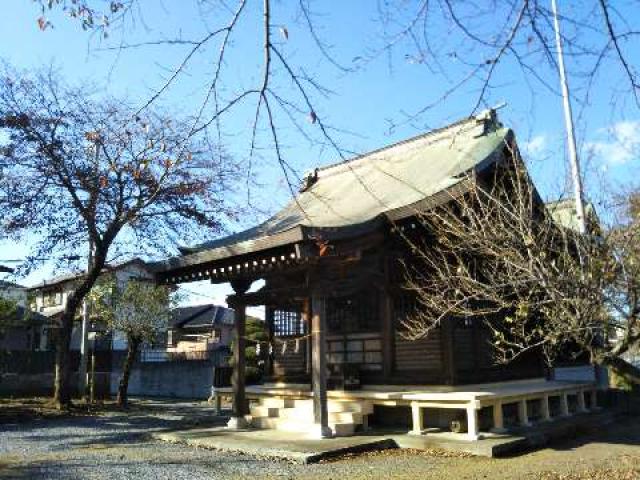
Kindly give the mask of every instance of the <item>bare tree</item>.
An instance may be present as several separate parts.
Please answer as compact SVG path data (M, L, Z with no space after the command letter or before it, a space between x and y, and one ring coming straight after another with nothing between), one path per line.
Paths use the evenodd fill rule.
M189 135L190 122L177 119L158 110L138 114L125 100L92 95L86 89L64 85L54 74L42 73L32 75L6 70L0 78L0 130L8 135L0 156L0 208L3 212L2 229L12 240L29 239L34 249L17 273L26 273L49 258L61 267L71 255L88 254L90 244L93 248L93 260L90 268L68 300L60 320L56 360L55 402L63 407L70 403L68 364L69 342L74 318L81 303L109 261L126 250L126 245L135 245L138 252L152 253L162 251L180 241L192 241L217 232L237 212L229 206L228 196L238 172L228 157L206 137Z
M446 206L418 213L421 236L404 235L412 248L411 262L407 262L408 288L418 297L419 309L406 323L408 337L415 338L426 336L446 318L476 318L491 331L492 345L498 361L506 363L532 349L543 351L549 363L572 348L576 353L587 352L592 363L610 367L630 381L640 383L640 370L620 358L623 354L640 343L640 224L637 205L638 192L627 205L629 214L612 228L602 232L593 215L589 235L577 233L571 201L544 206L513 146L506 146L510 153L491 171L471 174L466 180L472 186L468 194L452 199Z
M400 112L400 118L391 119L391 128L409 123L423 131L433 108L463 99L467 115L505 99L504 87L515 83L528 87L532 97L550 95L560 97L554 38L553 14L548 0L500 0L488 2L465 2L417 0L394 0L371 2L364 6L355 33L373 37L368 47L346 65L338 58L346 48L335 49L322 38L331 36L332 25L314 11L320 3L307 0L284 4L267 0L225 2L220 0L196 0L180 3L194 8L193 20L204 27L199 33L190 18L189 28L176 24L174 31L145 23L145 17L157 4L143 0L104 1L96 0L36 0L40 8L37 21L41 29L48 30L61 10L89 32L96 50L112 50L116 59L129 49L148 49L150 59L162 59L153 49L171 48L180 53L175 65L165 65L168 73L141 104L141 110L170 94L171 89L187 78L192 65L203 63L208 67L198 73L201 101L195 114L194 130L212 128L220 136L225 118L235 113L252 124L249 134L247 180L263 152L259 143L271 140L267 154L276 157L292 193L297 182L296 166L286 155L287 126L292 128L301 140L331 149L339 158L347 156L339 131L331 126L328 112L322 112L322 102L331 92L326 81L304 59L313 58L332 66L340 75L363 68L385 55L392 70L401 61L427 68L433 86L423 100L424 92L416 95L415 110ZM578 123L594 97L604 98L612 106L612 116L622 116L640 107L638 71L630 47L640 33L631 20L639 15L637 2L630 1L614 3L609 0L562 2L560 19L573 101L579 103ZM229 74L235 65L242 65L248 82L239 88ZM236 48L236 40L254 38L251 61L247 63L246 52ZM294 50L304 42L316 46L315 55L295 56Z
M550 95L560 97L560 89L557 82L558 70L555 53L553 14L549 0L502 0L487 2L467 2L416 0L392 0L378 3L379 17L383 32L383 45L368 52L367 58L371 60L383 54L424 66L433 77L441 79L443 88L435 91L433 97L416 107L415 111L405 112L401 123L420 123L428 111L457 97L470 102L471 114L505 98L500 96L504 86L515 81L529 88L532 97ZM595 96L608 100L615 115L623 115L631 109L636 112L640 106L638 69L634 64L631 46L640 33L632 18L637 17L637 4L633 2L612 2L608 0L562 2L560 16L562 28L561 40L564 45L568 74L571 80L573 100L580 104L579 116ZM614 85L612 78L620 79Z
M352 153L343 149L335 138L338 131L327 122L316 106L317 100L333 93L299 62L293 62L287 45L291 40L288 22L300 24L303 32L316 47L318 55L340 72L349 71L331 54L331 47L321 39L310 0L298 0L295 18L283 19L284 7L271 0L237 0L230 2L215 0L192 0L187 7L196 8L198 24L205 29L191 38L185 38L181 30L194 30L194 21L188 27L181 25L177 34L149 30L141 41L128 41L138 24L145 25L145 14L158 5L144 0L129 0L105 2L98 0L36 0L42 9L37 23L44 32L52 26L51 16L60 10L79 23L84 30L91 32L93 43L100 50L111 50L119 55L130 49L171 48L181 51L177 65L167 65L168 74L139 105L138 114L165 97L189 75L189 69L200 61L207 63L207 76L200 81L204 84L188 135L210 129L219 142L224 134L223 120L236 112L249 123L246 175L248 184L262 148L266 146L280 168L292 195L301 181L294 165L286 159L283 130L293 128L304 141L330 149L341 159ZM247 36L248 31L256 40L253 51L258 62L248 62L244 52L236 48L240 35ZM248 86L237 87L238 82L231 66L242 65L245 70L252 70L247 76Z

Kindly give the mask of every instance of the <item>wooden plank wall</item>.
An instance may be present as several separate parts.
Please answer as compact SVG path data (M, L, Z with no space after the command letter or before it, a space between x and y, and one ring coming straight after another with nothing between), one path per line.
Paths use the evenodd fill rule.
M461 328L459 327L454 330L454 359L457 370L472 370L477 366L476 349L474 341L474 333L472 328Z
M402 338L400 334L396 334L395 343L395 366L397 371L401 372L405 371L426 370L439 370L443 368L442 359L442 347L440 330L436 329L430 333L427 337L419 340L407 340Z

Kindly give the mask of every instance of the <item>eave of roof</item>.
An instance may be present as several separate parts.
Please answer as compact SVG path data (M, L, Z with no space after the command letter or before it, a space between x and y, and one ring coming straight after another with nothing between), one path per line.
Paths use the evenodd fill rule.
M86 275L86 271L80 272L72 272L60 275L43 281L29 287L25 287L27 291L31 291L53 286L72 281L81 279ZM155 272L154 262L146 262L139 258L134 258L122 262L109 264L103 269L103 273L106 273L120 270L132 264L136 264L151 273Z

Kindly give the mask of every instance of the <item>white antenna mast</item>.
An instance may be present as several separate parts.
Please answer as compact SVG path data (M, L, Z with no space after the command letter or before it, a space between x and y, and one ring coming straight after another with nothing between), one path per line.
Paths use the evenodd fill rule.
M575 204L579 229L580 233L586 233L586 222L584 208L583 193L583 189L577 152L572 112L569 94L569 89L566 77L564 62L561 36L557 10L556 0L551 0L553 16L558 59L558 67L562 92L569 157L574 190Z

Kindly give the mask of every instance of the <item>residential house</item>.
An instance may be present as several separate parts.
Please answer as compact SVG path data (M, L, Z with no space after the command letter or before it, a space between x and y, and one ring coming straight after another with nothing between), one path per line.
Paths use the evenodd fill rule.
M204 305L180 307L173 310L167 333L167 353L200 354L204 356L215 350L226 349L230 347L233 336L234 326L234 311L228 308L211 304Z
M48 321L41 333L41 344L43 349L54 349L55 331L58 327L57 323L65 308L67 300L84 276L86 272L73 272L45 280L26 289L32 297L31 306L34 311L46 317ZM153 271L147 263L138 258L110 264L105 267L104 274L111 274L115 276L116 283L121 286L126 284L129 280L134 279L152 280L154 276ZM126 340L123 335L117 333L113 335L103 338L101 342L109 342L112 350L126 350ZM79 315L72 332L70 350L79 350L81 339L81 324ZM102 326L92 324L90 332L102 330Z

